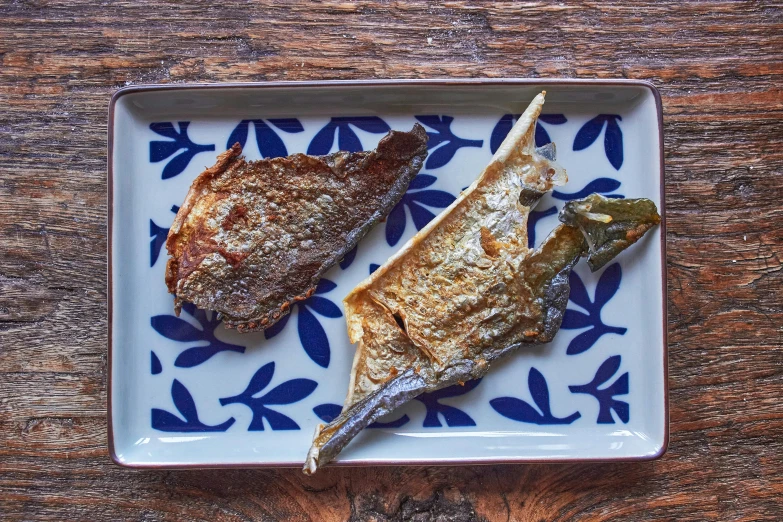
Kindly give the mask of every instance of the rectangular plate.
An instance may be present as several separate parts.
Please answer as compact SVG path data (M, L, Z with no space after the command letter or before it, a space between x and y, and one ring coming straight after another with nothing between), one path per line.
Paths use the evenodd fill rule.
M303 462L315 425L334 416L344 399L354 350L348 341L342 310L342 298L476 178L511 125L537 92L547 90L547 102L535 136L540 144L553 140L571 181L539 203L529 225L538 243L557 223L556 211L567 200L593 192L653 199L663 214L663 170L660 96L651 84L633 81L529 80L436 80L151 86L124 88L111 101L109 127L109 300L110 348L109 447L115 462L132 467L299 466ZM664 247L663 224L606 268L592 275L582 262L575 270L566 322L553 343L514 354L500 363L483 380L425 395L384 419L385 426L365 430L341 454L336 464L473 463L652 459L664 453L668 439ZM430 156L400 205L359 244L357 252L329 271L314 298L302 303L274 331L242 335L223 328L211 314L188 308L176 319L164 281L166 232L193 179L233 142L241 141L248 159L302 152L322 154L339 149L372 149L389 128L409 130L419 120L430 134Z

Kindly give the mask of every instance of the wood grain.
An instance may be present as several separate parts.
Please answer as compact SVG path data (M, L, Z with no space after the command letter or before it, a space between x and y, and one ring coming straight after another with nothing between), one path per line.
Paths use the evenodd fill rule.
M0 356L0 517L4 520L540 520L781 520L783 491L783 246L783 6L778 2L626 2L622 3L472 2L257 2L73 2L8 0L0 3ZM112 466L106 452L106 130L108 97L123 85L155 82L464 77L626 77L652 80L661 89L664 105L668 247L671 425L670 451L659 461L633 464L509 466L437 468L328 469L311 479L294 470L140 472Z

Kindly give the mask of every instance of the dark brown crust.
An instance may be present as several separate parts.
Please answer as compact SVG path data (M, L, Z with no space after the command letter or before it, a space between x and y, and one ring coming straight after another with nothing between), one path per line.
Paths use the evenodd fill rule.
M376 151L353 153L339 152L328 156L316 157L301 154L253 162L244 161L238 143L219 156L217 163L195 179L169 233L166 245L170 255L166 271L166 284L175 297L175 309L178 313L181 302L192 302L201 308L214 310L222 314L225 326L243 332L268 328L289 312L291 305L312 295L322 275L347 254L374 225L385 217L399 201L426 158L427 134L418 123L410 132L392 131L380 141Z

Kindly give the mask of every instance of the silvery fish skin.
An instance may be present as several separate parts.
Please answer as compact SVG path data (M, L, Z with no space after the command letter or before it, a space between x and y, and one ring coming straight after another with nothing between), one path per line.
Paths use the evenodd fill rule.
M564 170L555 163L553 148L535 150L533 132L544 101L544 92L535 98L477 180L449 207L344 299L350 341L358 344L343 412L327 426L318 425L303 471L309 475L333 459L364 427L420 394L485 376L493 361L524 346L549 342L559 330L569 295L568 275L580 257L587 255L594 271L643 235L660 220L650 200L612 200L595 195L567 205L560 217L562 222L535 251L527 247L527 217L543 193L567 181ZM620 220L612 223L615 213Z
M391 131L381 139L376 150L352 153L339 152L325 156L294 155L257 161L244 161L239 143L219 156L216 164L195 179L170 229L166 244L170 257L167 263L166 280L169 291L175 295L175 310L178 314L182 302L191 302L200 308L218 311L226 327L243 332L268 328L289 312L293 303L310 297L323 273L343 258L374 225L383 219L400 200L426 159L428 137L422 126L416 123L410 132Z

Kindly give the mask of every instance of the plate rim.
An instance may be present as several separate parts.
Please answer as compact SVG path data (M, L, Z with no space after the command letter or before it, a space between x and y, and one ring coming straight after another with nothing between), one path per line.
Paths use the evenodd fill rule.
M122 87L113 93L108 106L107 137L107 379L107 426L108 454L115 465L133 469L211 469L300 468L304 461L287 462L177 463L137 463L120 460L115 449L112 403L113 377L113 253L112 249L114 213L113 168L115 109L119 100L126 95L142 92L192 90L292 88L324 88L399 86L461 86L478 87L498 85L515 86L546 85L561 86L622 86L647 88L653 96L657 115L659 149L660 231L661 263L663 367L664 431L661 449L650 455L609 458L529 458L521 457L499 458L470 458L379 461L368 459L330 463L329 467L394 466L410 465L429 466L514 464L558 464L649 461L659 459L667 452L670 438L669 405L668 330L668 298L666 253L665 174L662 100L659 90L651 81L636 79L524 78L417 78L413 79L369 79L245 82L224 82L165 84L143 84Z

